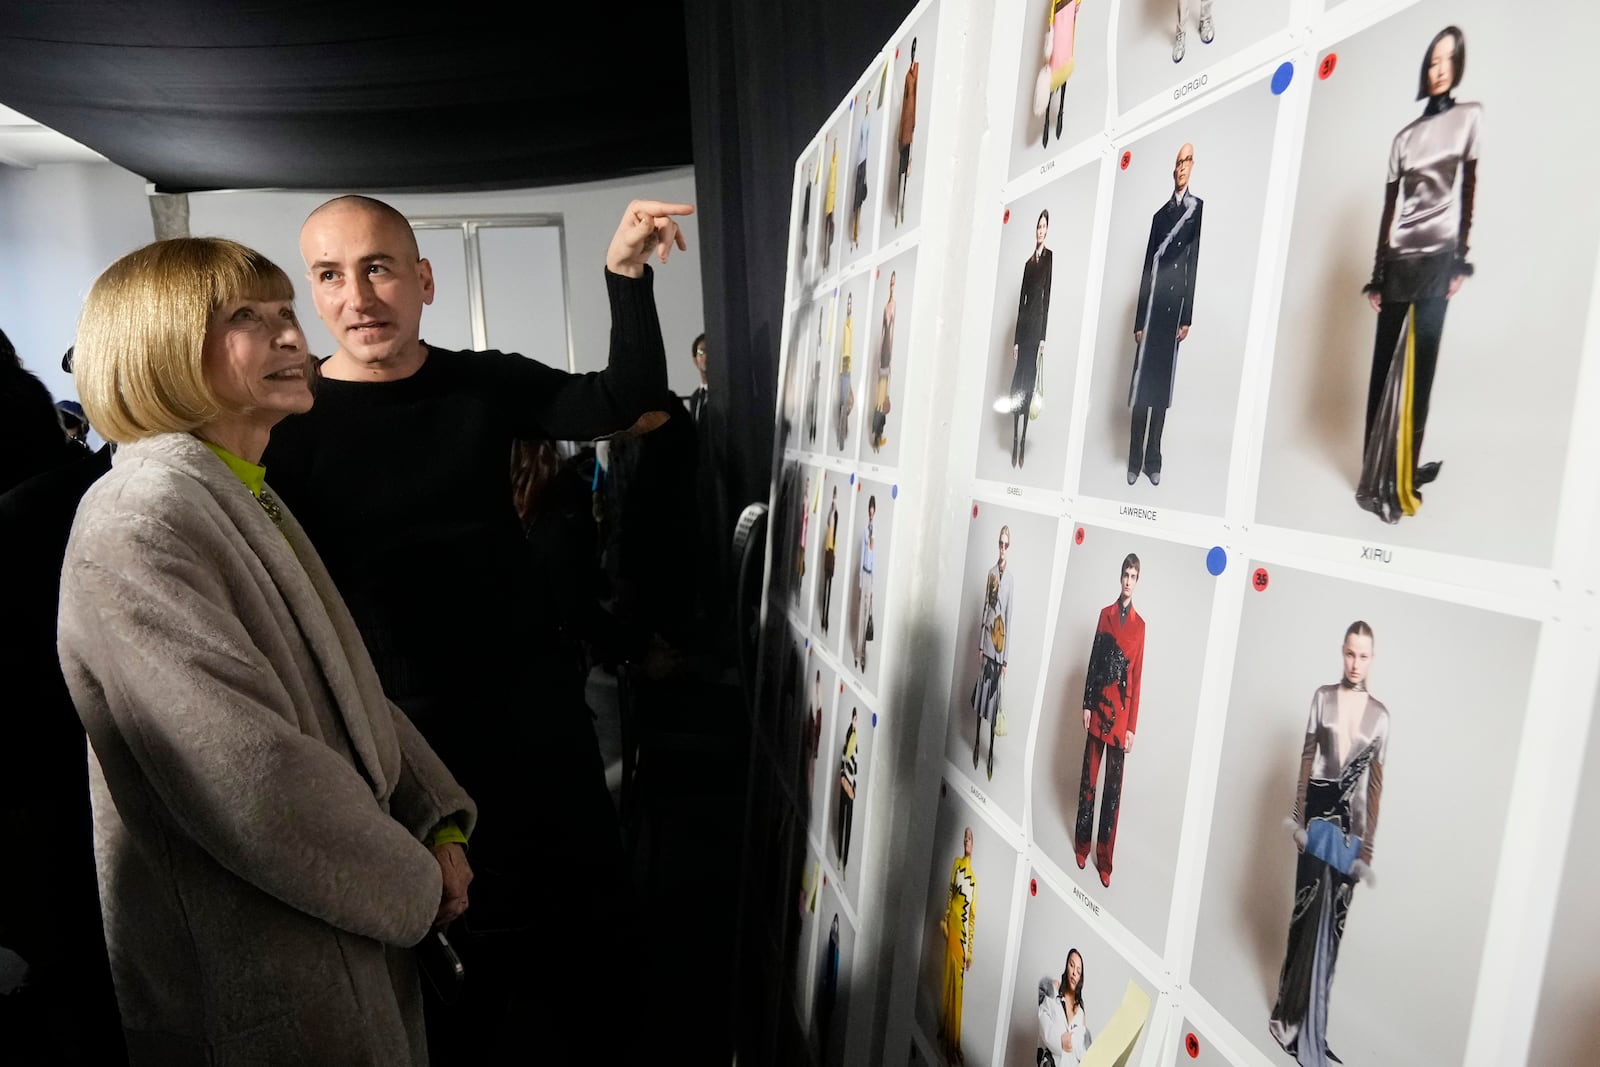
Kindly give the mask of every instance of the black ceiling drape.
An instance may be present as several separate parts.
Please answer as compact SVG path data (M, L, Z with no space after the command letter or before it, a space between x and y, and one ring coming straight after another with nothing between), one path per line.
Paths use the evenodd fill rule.
M302 0L83 0L49 3L0 2L0 102L92 148L168 193L224 188L348 189L430 191L525 187L588 181L684 165L691 162L684 29L681 0L614 0L602 5L420 4L403 1L381 6Z
M828 0L813 4L751 3L742 0L684 0L699 233L713 406L722 402L726 439L720 449L732 517L748 502L765 499L769 488L793 173L797 157L915 5L912 1L889 3Z

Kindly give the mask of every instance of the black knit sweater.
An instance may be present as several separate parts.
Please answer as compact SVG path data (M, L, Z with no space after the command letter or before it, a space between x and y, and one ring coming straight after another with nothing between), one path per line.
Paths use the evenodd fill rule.
M538 678L528 667L557 612L539 602L512 500L509 467L513 439L588 440L619 432L656 406L667 389L665 357L650 273L638 281L606 272L612 322L609 362L605 371L574 375L512 353L430 350L421 368L408 379L358 383L319 377L313 410L278 424L264 457L268 482L304 526L353 612L388 694L423 724L437 714L454 720L461 705L537 706Z

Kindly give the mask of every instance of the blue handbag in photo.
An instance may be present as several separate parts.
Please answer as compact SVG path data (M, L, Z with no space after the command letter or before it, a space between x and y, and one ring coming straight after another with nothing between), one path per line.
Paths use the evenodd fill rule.
M1307 837L1306 852L1343 874L1349 875L1352 865L1360 858L1361 838L1354 836L1347 836L1336 822L1322 818L1312 818L1306 828Z

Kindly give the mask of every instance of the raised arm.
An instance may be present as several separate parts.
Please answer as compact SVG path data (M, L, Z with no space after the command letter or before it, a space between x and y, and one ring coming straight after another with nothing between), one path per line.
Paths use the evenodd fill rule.
M563 440L589 440L626 430L644 413L659 408L667 391L666 359L653 291L652 257L665 265L672 249L688 247L675 218L692 213L692 205L638 199L629 204L606 252L605 280L612 322L608 363L604 371L576 375L522 359L505 365L504 400L513 407L512 420L518 437Z

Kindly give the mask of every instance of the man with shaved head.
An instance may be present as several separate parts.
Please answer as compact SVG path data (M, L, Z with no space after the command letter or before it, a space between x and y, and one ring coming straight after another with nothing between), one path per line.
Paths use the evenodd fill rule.
M1152 217L1143 264L1140 290L1135 310L1134 336L1136 348L1128 401L1131 412L1130 443L1127 471L1128 485L1134 485L1141 473L1147 474L1152 485L1160 485L1162 466L1162 437L1167 410L1172 403L1179 346L1188 336L1192 322L1201 232L1203 201L1188 190L1195 157L1193 144L1184 143L1178 151L1173 173L1174 190Z
M446 881L473 879L468 912L452 932L468 974L459 1004L428 1003L433 1063L500 1063L509 1053L514 1013L519 1033L536 1032L604 1002L582 968L611 964L601 932L617 926L615 887L625 881L618 828L590 713L555 684L556 612L540 601L509 484L512 442L519 439L591 440L625 430L668 398L666 362L647 260L687 247L674 217L692 213L692 206L639 199L629 204L605 255L605 280L613 319L608 367L599 373L571 374L513 353L443 350L421 338L422 311L435 298L434 276L405 217L387 203L364 196L340 196L315 209L302 226L300 244L316 309L338 346L318 367L313 410L280 422L264 458L275 487L302 523L348 603L389 697L404 709L478 804L482 816L469 844L472 872L446 870ZM554 959L567 978L546 992L540 966ZM462 841L455 827L440 826L435 842Z

